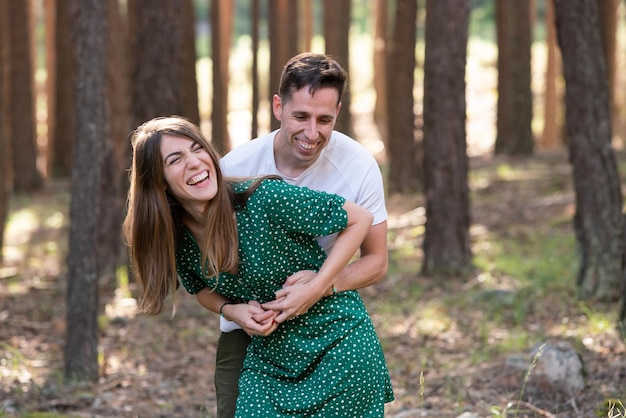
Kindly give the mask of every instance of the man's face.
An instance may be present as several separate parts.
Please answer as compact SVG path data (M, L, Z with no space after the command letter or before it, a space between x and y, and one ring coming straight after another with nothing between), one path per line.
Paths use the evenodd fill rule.
M316 91L314 95L310 94L309 88L306 87L293 93L291 97L287 102L283 102L279 96L275 95L273 101L273 111L276 118L281 122L280 131L277 136L276 143L277 157L288 160L281 162L294 168L305 169L313 163L319 156L323 148L327 145L338 115L340 108L337 91L332 88L323 88Z

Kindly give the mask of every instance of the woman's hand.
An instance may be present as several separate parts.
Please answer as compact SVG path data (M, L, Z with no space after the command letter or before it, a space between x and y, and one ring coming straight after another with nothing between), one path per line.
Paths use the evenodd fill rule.
M224 305L222 312L226 319L236 322L248 335L256 335L265 336L269 335L277 329L278 324L275 320L278 314L277 312L265 309L256 301L251 301L247 303L233 304Z

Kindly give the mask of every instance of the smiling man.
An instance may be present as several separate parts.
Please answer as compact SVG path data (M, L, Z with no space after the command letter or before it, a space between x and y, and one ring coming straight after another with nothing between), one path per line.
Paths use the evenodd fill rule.
M278 94L274 95L272 105L274 115L280 123L279 129L236 148L219 161L225 176L242 177L257 177L263 175L278 175L289 183L339 195L368 209L374 216L373 223L360 249L360 257L345 268L327 294L363 288L381 280L387 274L387 218L382 177L378 164L371 154L355 140L339 132L333 130L341 107L341 100L347 76L341 66L329 56L321 54L303 53L291 59L283 69ZM218 402L218 418L234 416L238 377L250 337L235 324L221 317L221 332L216 359L215 383ZM288 278L284 288L276 293L276 300L262 306L282 313L275 319L279 323L304 313L317 302L307 290L306 283L314 276L315 272L301 271ZM318 239L327 253L335 241L335 235Z

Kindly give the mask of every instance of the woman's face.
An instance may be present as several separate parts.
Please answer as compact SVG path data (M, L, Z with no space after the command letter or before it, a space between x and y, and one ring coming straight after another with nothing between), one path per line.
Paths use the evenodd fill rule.
M200 144L185 137L163 134L161 141L161 154L164 167L164 174L168 190L184 207L199 206L198 210L203 210L207 202L214 198L218 190L217 177L215 165L209 154Z

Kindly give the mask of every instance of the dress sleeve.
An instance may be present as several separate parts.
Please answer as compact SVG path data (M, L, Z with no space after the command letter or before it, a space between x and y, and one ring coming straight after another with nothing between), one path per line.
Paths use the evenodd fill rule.
M202 274L200 264L200 252L186 233L177 245L176 254L176 268L179 279L185 289L191 294L196 294L205 287L207 287L207 283L202 278Z
M324 236L341 231L347 227L348 217L343 207L346 200L341 196L313 190L306 187L293 186L281 180L265 180L251 198L256 200L266 208L268 214L274 222L283 226L287 230L317 237Z

